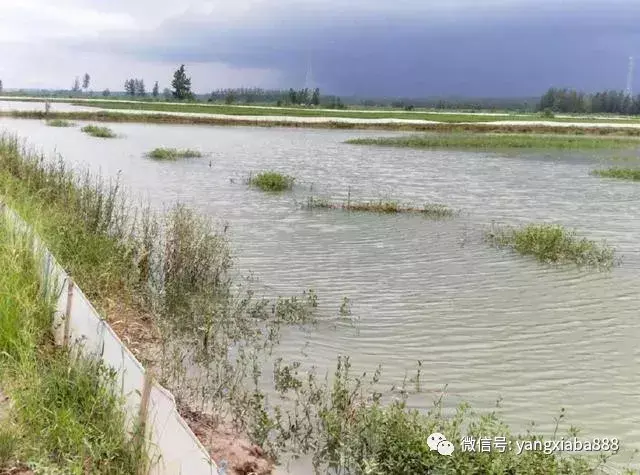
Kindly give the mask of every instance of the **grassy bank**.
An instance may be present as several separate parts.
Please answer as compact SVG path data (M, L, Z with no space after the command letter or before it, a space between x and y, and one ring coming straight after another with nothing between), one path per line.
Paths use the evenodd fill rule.
M359 201L333 202L329 200L311 197L307 201L307 208L332 209L341 209L346 211L361 212L369 212L386 214L409 213L417 213L434 218L454 217L457 213L445 205L428 203L421 207L406 206L397 201L389 200L365 201Z
M284 121L274 120L262 120L197 116L179 116L162 113L139 114L111 111L83 112L50 112L46 114L42 111L0 111L0 117L6 117L30 119L55 119L114 122L181 124L224 126L243 126L329 129L362 130L387 130L449 133L456 132L529 134L590 135L595 137L604 136L640 136L640 128L623 127L561 126L538 124L507 125L493 124L489 122L467 123L426 123L422 124L400 123L348 123L333 121L306 122L291 120Z
M145 154L147 157L158 160L176 160L180 158L189 158L202 157L202 153L196 150L187 149L165 148L157 148Z
M114 382L111 373L91 359L71 355L65 351L53 347L51 332L53 305L44 299L39 280L40 266L36 264L28 241L11 233L5 220L0 218L0 265L4 271L0 274L0 365L1 389L11 402L1 411L0 448L0 471L14 467L31 468L37 473L57 473L136 474L144 460L143 453L126 433L122 401L114 395Z
M468 453L456 449L452 457L443 457L425 448L425 435L437 429L458 445L461 436L470 433L530 439L541 435L513 436L495 414L472 415L462 407L454 419L437 410L421 415L407 406L404 395L420 391L419 373L414 388L402 388L402 392L365 385L366 377L350 374L348 361L338 358L336 373L329 383L306 372L299 374L299 361L277 362L271 379L285 400L267 398L259 385L270 351L277 345L280 327L284 324L313 322L320 307L316 293L307 290L301 296L275 299L258 298L253 290L230 279L233 263L226 233L180 205L161 218L139 208L136 212L117 185L87 176L75 176L60 162L51 163L21 148L17 139L0 138L0 192L26 219L35 225L63 266L71 271L81 288L112 323L125 342L147 356L144 344L139 347L141 329L154 334L154 349L162 348L158 357L147 360L183 405L193 408L210 407L214 417L205 420L214 428L219 421L232 421L235 429L261 447L252 453L264 452L275 458L287 453L312 455L322 474L333 468L342 473L398 474L413 473L486 473L495 470L522 474L553 473L584 474L595 464L580 455L566 460L555 454L533 452L515 456L514 452ZM225 451L216 445L218 433L200 439L213 452ZM400 398L398 403L382 404L382 393ZM133 318L132 327L121 326L126 318ZM114 302L126 304L114 309ZM184 372L185 361L191 371Z
M273 171L264 171L250 176L247 180L247 184L252 187L268 192L280 192L292 189L295 179L294 177Z
M611 168L607 169L592 170L592 175L599 176L605 178L612 178L628 180L636 181L640 181L640 169L634 168Z
M500 248L509 248L523 255L535 256L540 262L561 264L574 263L580 266L589 266L609 268L617 263L614 249L604 244L599 244L585 238L577 238L575 231L568 230L559 225L541 224L531 224L518 228L493 226L486 234L487 241Z
M572 136L504 134L459 134L437 135L418 135L403 137L360 138L348 140L348 144L412 148L421 149L472 149L476 150L509 149L557 149L561 150L568 149L603 149L640 147L640 140L628 138L608 137L592 137L580 135Z

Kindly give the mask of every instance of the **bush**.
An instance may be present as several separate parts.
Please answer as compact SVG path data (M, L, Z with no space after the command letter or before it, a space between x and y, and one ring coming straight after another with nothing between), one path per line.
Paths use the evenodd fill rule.
M106 127L97 126L91 125L87 125L81 129L83 132L95 137L106 138L113 138L117 136L110 128Z
M277 192L293 189L294 177L271 171L266 172L261 172L255 176L251 176L248 180L249 185L260 189L264 191Z

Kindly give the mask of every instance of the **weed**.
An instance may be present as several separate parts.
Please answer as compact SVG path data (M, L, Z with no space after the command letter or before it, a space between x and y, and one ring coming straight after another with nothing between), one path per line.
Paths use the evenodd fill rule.
M90 125L82 127L81 131L95 137L106 138L113 138L117 136L109 127Z
M353 201L349 198L346 202L340 203L332 202L323 198L308 197L306 207L310 209L316 208L325 209L342 209L347 211L362 212L369 212L385 214L410 213L419 213L427 217L438 219L456 216L457 212L449 208L445 205L428 203L421 208L412 206L406 206L401 204L397 201L391 200L365 201L361 202Z
M202 155L200 151L188 149L164 148L156 148L146 154L147 157L159 160L175 160L179 158L186 158L201 157Z
M54 119L46 122L47 125L53 127L72 127L76 125L74 123L67 120L61 119Z
M264 191L273 192L279 192L293 189L294 178L274 171L267 171L265 172L261 172L254 176L252 175L248 178L247 182L250 186L258 188Z
M613 249L605 244L600 245L585 238L577 238L575 231L566 230L562 225L544 224L529 224L521 228L503 227L493 226L487 231L485 236L486 240L497 247L504 248L510 248L524 255L531 255L544 263L574 263L580 266L591 266L609 268L618 263Z

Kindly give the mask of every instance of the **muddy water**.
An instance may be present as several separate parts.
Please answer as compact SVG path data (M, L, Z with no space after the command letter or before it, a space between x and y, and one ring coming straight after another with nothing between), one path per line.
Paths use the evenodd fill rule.
M297 294L304 288L315 288L327 317L314 331L288 331L279 350L288 358L307 359L323 371L332 367L337 354L349 354L356 369L372 369L383 363L383 382L398 384L419 359L424 362L423 385L430 393L411 404L427 407L447 384L447 407L466 399L477 409L494 409L496 400L502 398L501 412L517 432L535 419L539 430L553 430L553 417L566 407L568 423L582 427L581 437L619 437L624 451L618 460L627 461L632 448L640 448L640 344L640 185L589 176L589 172L603 162L587 154L544 154L512 155L449 151L420 151L350 146L342 143L346 138L380 133L311 130L112 124L121 139L103 140L83 135L77 128L49 128L39 122L0 119L0 129L17 132L45 151L55 150L76 165L89 165L110 176L121 172L124 183L158 204L180 200L229 223L240 269L253 271L269 293ZM493 220L509 224L545 220L573 226L588 238L605 239L623 254L623 265L606 274L543 266L532 260L489 248L482 241L482 229ZM435 222L415 216L385 216L304 210L295 204L311 194L342 199L350 186L352 199L391 196L409 203L442 202L463 211L457 219ZM250 190L238 182L251 171L272 168L295 175L300 182L293 194L277 197ZM208 156L164 164L143 158L145 152L158 146L198 148ZM343 296L351 300L355 326L334 319Z

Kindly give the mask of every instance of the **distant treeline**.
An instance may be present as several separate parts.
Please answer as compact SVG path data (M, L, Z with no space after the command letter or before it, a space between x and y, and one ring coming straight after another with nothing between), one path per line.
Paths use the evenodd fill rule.
M566 88L550 88L542 97L537 108L538 111L547 111L565 113L605 113L631 115L640 115L640 95L631 96L622 91L611 90L590 94Z
M227 104L275 104L279 106L302 105L309 105L333 108L343 108L342 100L337 96L331 95L325 96L321 95L319 88L312 89L306 88L297 90L292 88L288 90L267 90L259 88L229 88L227 89L219 89L212 91L207 100L210 102L223 102Z

